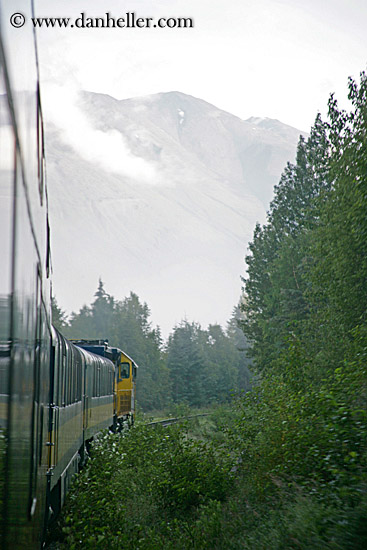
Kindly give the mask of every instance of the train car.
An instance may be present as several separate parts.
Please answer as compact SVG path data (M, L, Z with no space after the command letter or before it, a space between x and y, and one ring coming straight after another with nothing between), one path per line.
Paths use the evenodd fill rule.
M47 507L50 514L56 514L62 506L72 477L78 470L80 463L84 463L86 445L97 433L106 428L113 428L114 418L114 390L115 366L111 360L89 352L74 345L63 337L59 332L53 329L51 361L50 368L51 400L49 426L49 444L48 467L49 482Z
M50 239L46 181L44 175L44 152L43 121L34 29L29 24L20 30L12 27L9 21L14 9L13 3L0 0L0 263L0 470L1 474L0 489L1 522L0 545L2 549L31 548L38 544L43 522L46 503L49 405L50 401L49 373L51 332L50 315L50 278L51 272ZM32 15L32 1L20 0L16 8L29 20Z
M115 382L114 380L115 389L114 412L117 423L121 426L126 421L133 425L135 414L136 379L137 375L138 366L131 357L128 356L125 352L118 348L110 347L107 340L96 340L80 339L78 340L71 340L75 345L89 351L102 356L110 358L115 363Z
M45 176L44 138L35 30L30 24L18 29L11 26L10 17L14 9L8 1L0 0L0 296L0 549L5 550L38 550L41 546L49 517L61 507L72 475L84 459L86 444L102 429L113 425L116 414L116 366L110 359L73 345L51 326L51 261L47 182ZM18 0L17 9L28 21L34 16L32 0Z

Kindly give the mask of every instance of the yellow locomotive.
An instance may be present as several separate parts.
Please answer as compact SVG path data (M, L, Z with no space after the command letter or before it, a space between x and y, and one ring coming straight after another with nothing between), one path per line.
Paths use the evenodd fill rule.
M81 339L77 340L69 340L75 345L91 353L110 359L115 364L114 393L114 410L115 424L121 427L123 422L128 421L130 425L134 423L135 409L136 379L138 366L131 357L119 348L110 347L107 340L94 340Z
M135 409L136 379L138 366L135 363L125 352L121 351L121 357L120 364L116 373L115 394L115 409L118 421L126 419L131 423L134 423Z

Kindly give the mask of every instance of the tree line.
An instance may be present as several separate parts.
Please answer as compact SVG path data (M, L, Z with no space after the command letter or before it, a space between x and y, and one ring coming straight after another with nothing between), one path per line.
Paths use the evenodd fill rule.
M250 381L249 360L246 355L246 339L237 325L237 318L240 314L239 308L235 308L233 315L225 330L219 325L211 325L205 330L197 323L184 320L175 327L165 343L162 337L159 327L152 326L149 307L133 292L120 302L106 292L101 279L91 306L83 306L78 313L72 313L69 319L58 305L56 299L52 300L53 324L68 338L108 339L111 345L121 348L133 358L138 365L137 394L137 405L145 412L164 409L173 405L185 404L190 407L201 407L213 403L221 403L229 401L233 393L249 389Z
M300 137L295 164L287 165L275 190L265 224L256 226L247 258L247 276L244 280L244 295L242 328L249 342L254 371L257 375L258 387L238 402L238 418L233 436L236 445L247 459L242 462L244 495L250 495L258 510L265 493L269 501L262 512L270 548L364 548L367 541L365 522L367 507L367 155L367 75L361 72L359 83L349 79L350 111L341 110L333 94L329 99L328 119L324 122L318 114L308 139ZM276 511L277 507L283 511L280 517Z
M249 250L241 311L243 316L235 315L225 331L215 325L204 332L199 325L183 321L171 334L166 345L156 344L172 400L197 404L210 400L216 391L224 399L225 384L233 378L239 387L247 374L241 350L247 348L254 374L252 390L214 411L212 420L215 424L210 443L199 443L184 431L152 433L148 427L130 430L128 437L108 443L113 460L119 460L120 483L133 478L131 490L122 506L110 506L122 514L121 522L112 514L110 540L119 548L124 541L130 548L223 548L257 550L361 550L367 547L367 120L367 75L361 72L359 83L349 79L350 112L340 109L334 96L330 97L327 121L318 114L308 138L300 138L295 164L287 165L276 187L265 224L256 226ZM148 310L132 293L122 305L105 294L100 283L101 304L114 304L116 311L126 311L135 304L135 316L148 335L160 342L159 331L150 328ZM77 515L65 532L73 543L95 548L95 538L82 540L102 529ZM98 495L106 486L105 480L117 469L106 465L106 475L99 480ZM97 472L106 461L104 451L96 454ZM93 494L82 505L85 509L96 500L93 484L89 484ZM92 318L96 300L79 318ZM237 331L236 318L240 323L242 332ZM138 507L130 506L140 498ZM117 490L119 505L122 492ZM74 514L80 506L74 503Z

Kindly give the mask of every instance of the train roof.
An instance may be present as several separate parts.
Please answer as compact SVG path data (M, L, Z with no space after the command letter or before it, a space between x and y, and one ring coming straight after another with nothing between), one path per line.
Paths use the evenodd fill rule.
M119 348L109 346L108 339L70 339L69 341L75 345L93 353L104 356L108 358L112 358L112 360L116 360L119 353L121 353L138 368L138 366L134 360L124 351Z

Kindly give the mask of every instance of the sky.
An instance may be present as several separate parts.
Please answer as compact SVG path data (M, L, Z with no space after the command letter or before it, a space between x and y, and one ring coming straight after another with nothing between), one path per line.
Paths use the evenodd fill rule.
M103 17L107 12L115 18L124 17L127 12L135 12L137 17L191 17L195 27L186 29L136 28L70 28L66 29L42 28L38 33L44 101L47 107L46 116L53 117L63 104L54 102L55 86L76 90L81 89L108 94L120 99L176 90L198 97L244 119L254 116L274 118L308 132L319 110L326 117L328 96L333 91L343 107L347 105L347 81L349 76L358 79L360 71L365 70L367 61L367 2L362 0L54 0L35 0L36 16L77 18L83 11L86 17Z
M68 135L70 144L82 154L90 154L94 160L98 157L113 171L129 168L130 172L148 178L155 178L138 159L131 158L129 151L124 151L124 158L115 159L113 143L119 136L96 136L75 106L78 91L83 90L108 94L120 100L163 92L179 91L204 100L243 119L253 116L277 119L304 132L309 131L319 111L326 119L328 95L335 93L341 107L347 108L347 85L349 75L357 80L367 64L367 0L34 0L36 17L79 18L83 12L86 18L105 17L106 13L117 19L133 12L139 17L170 18L184 17L193 19L193 28L76 28L42 28L37 30L43 108L46 124L53 121ZM76 126L85 134L85 140L75 139L81 133L72 131Z

